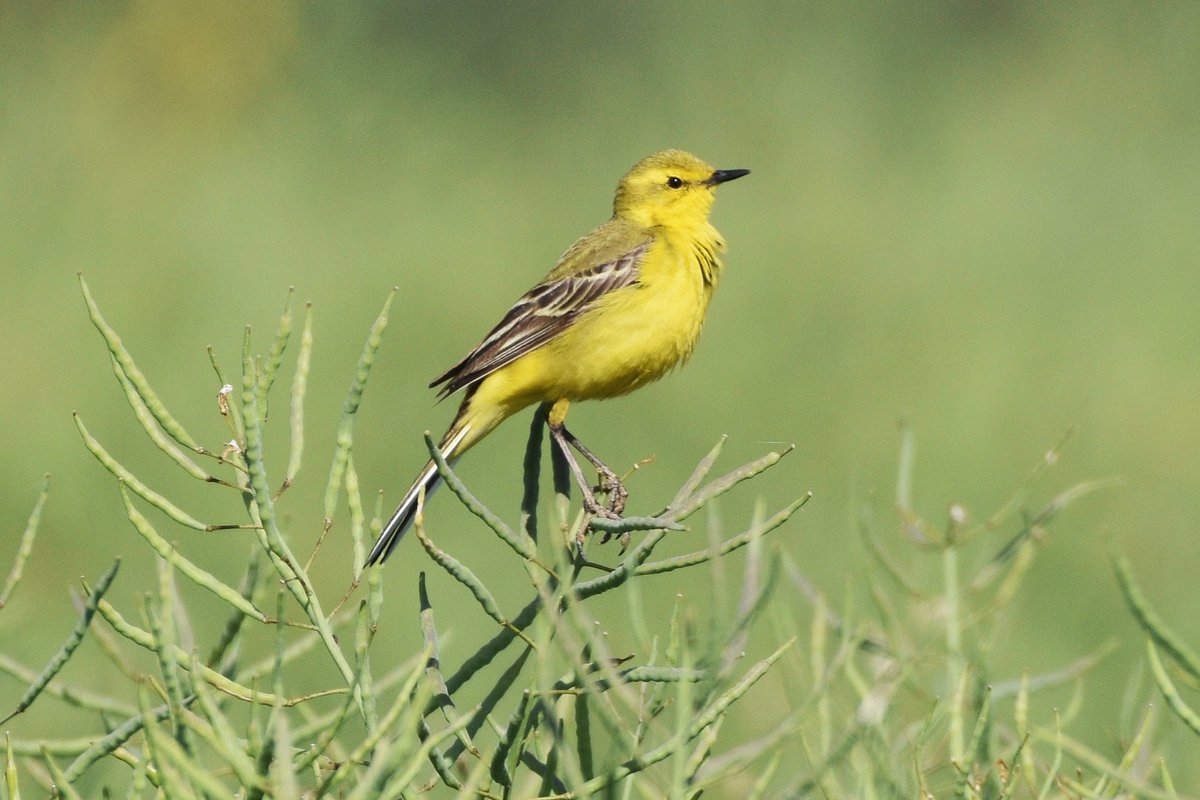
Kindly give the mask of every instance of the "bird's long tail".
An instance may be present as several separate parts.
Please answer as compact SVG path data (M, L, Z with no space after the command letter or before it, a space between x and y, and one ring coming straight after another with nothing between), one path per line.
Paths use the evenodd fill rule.
M422 491L426 501L442 481L434 461L430 460L422 469L418 476L403 497L397 508L382 530L380 535L366 559L365 566L371 566L385 561L411 525L416 515ZM439 446L442 457L451 463L463 452L462 444L473 427L470 423L458 427L453 426Z

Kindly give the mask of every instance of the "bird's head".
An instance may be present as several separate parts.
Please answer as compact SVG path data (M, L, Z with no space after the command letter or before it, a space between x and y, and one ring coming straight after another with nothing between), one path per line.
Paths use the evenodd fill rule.
M644 226L688 227L705 224L713 202L716 187L720 184L748 174L749 169L717 170L692 154L679 150L665 150L649 156L636 164L619 182L614 202L614 215Z

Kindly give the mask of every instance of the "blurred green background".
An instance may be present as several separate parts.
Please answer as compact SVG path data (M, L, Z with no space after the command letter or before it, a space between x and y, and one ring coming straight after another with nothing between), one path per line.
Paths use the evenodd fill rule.
M953 501L981 519L998 506L1069 427L1079 427L1041 498L1078 480L1120 475L1124 483L1076 504L1055 527L995 660L1003 678L1059 667L1115 636L1122 646L1088 680L1089 742L1109 753L1119 743L1118 708L1143 654L1110 572L1109 552L1128 552L1154 601L1184 637L1200 643L1196 580L1200 556L1200 7L1193 3L593 4L330 4L117 2L101 4L0 3L0 525L5 566L45 470L53 473L51 496L26 584L0 618L3 647L33 665L47 657L73 623L65 586L126 556L117 591L132 597L150 583L150 556L125 519L113 481L83 448L69 416L74 408L120 460L192 511L240 520L237 498L220 503L160 458L139 434L84 310L74 274L79 271L165 401L194 433L215 447L224 437L205 345L234 373L245 323L264 352L290 284L314 303L316 342L308 410L308 454L288 512L302 553L315 541L334 424L365 332L393 284L400 292L357 428L355 458L364 491L399 496L424 455L421 430L440 432L454 409L435 405L425 383L464 354L573 239L608 216L615 180L640 157L663 147L685 147L721 168L752 168L753 176L721 190L713 218L730 243L726 272L694 361L682 372L629 398L575 409L572 428L615 465L658 456L632 483L632 511L655 511L720 434L729 434L728 466L790 441L798 447L785 463L724 505L730 528L743 522L756 492L777 507L810 488L816 498L779 538L834 603L864 587L848 577L862 558L854 518L870 502L889 532L900 417L917 430L916 506L939 524ZM514 517L523 416L465 460L462 474L487 502ZM424 560L410 541L387 566L396 610L387 643L399 659L418 640L408 587ZM170 533L192 557L230 574L248 549L234 533L205 537L180 529ZM339 596L348 576L344 524L325 546L330 596ZM453 550L462 518L449 495L439 495L429 522ZM1178 776L1200 782L1200 749L1173 721ZM31 718L11 724L25 735L52 724ZM6 682L0 707L14 702L20 688ZM458 631L464 646L488 626ZM676 586L663 582L663 614Z

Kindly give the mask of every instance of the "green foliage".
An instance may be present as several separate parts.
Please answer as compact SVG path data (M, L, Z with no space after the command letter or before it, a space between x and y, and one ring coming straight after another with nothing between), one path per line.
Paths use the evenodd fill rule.
M142 600L131 614L106 598L120 562L89 585L74 629L40 673L0 655L0 669L27 685L11 716L38 712L43 694L74 707L92 721L89 733L71 739L6 739L5 784L9 799L47 790L62 798L121 791L126 797L402 797L428 791L436 796L527 798L670 796L1043 798L1050 797L1177 797L1164 761L1154 755L1152 714L1146 712L1131 739L1113 753L1094 753L1068 733L1079 702L1050 713L1038 699L1062 684L1078 686L1109 645L1046 674L993 675L990 656L1005 645L1003 621L1055 519L1072 501L1105 483L1077 484L1027 513L1036 483L1059 458L1054 449L1008 502L978 524L953 505L944 525L932 525L912 508L912 432L902 442L897 531L885 533L867 508L859 518L871 607L834 609L794 560L765 540L804 506L807 495L769 515L760 503L744 531L724 536L713 501L777 464L790 447L711 479L724 441L718 442L659 513L611 522L571 512L568 471L552 446L550 480L542 481L544 414L535 413L525 453L521 523L513 527L479 501L444 461L437 465L460 502L513 551L509 560L528 583L528 600L513 614L494 590L494 567L437 543L419 512L414 535L436 569L473 601L435 597L423 572L417 590L421 651L383 669L371 658L385 596L379 569L361 572L365 536L379 529L382 505L368 519L353 460L355 418L387 323L391 296L368 334L343 407L324 495L322 533L348 531L351 544L303 560L294 553L291 516L280 513L301 470L304 435L303 407L313 340L311 309L306 310L291 390L285 477L272 481L273 458L267 446L268 403L294 332L291 295L267 357L255 357L246 331L239 388L224 383L216 402L232 438L220 448L206 449L166 409L82 284L91 319L108 345L113 370L143 431L165 457L217 492L234 492L244 501L247 523L190 514L123 466L75 419L86 447L114 477L132 527L157 556L157 573L142 578ZM253 554L240 576L214 574L185 557L142 511L147 505L184 529L253 539ZM740 580L734 608L680 601L662 627L641 602L660 574L684 570L716 590L737 558ZM1151 633L1151 663L1160 689L1184 721L1187 704L1173 702L1156 646L1193 676L1194 657L1154 617L1121 562L1117 569L1132 608ZM100 694L71 686L62 671L90 634L128 678ZM442 630L481 611L495 632L456 664L443 660ZM312 567L350 551L350 591L328 611L312 577ZM602 631L615 597L650 650L635 656L614 652ZM660 557L655 550L702 510L708 514L709 545L690 553ZM191 610L209 595L228 615L212 641L196 641ZM751 692L770 693L772 714L747 736L736 725L741 700ZM42 489L2 596L16 589L31 552L46 491ZM95 771L106 760L129 767L122 789ZM600 545L615 536L621 547L614 566L602 566ZM553 487L552 514L538 516L543 482ZM134 667L138 650L150 656L148 669Z
M131 621L154 555L135 531L107 474L81 446L70 412L131 472L203 523L248 523L233 492L206 491L141 438L73 290L80 267L161 400L198 443L222 450L211 376L196 349L211 341L235 384L242 323L254 322L256 351L269 358L284 286L297 284L290 343L268 401L268 471L275 489L287 481L289 393L307 298L319 298L300 480L279 507L291 545L304 560L319 532L334 429L367 325L391 285L400 289L358 423L353 463L370 520L380 486L391 494L423 451L419 432L446 419L423 384L465 353L574 238L609 213L613 179L644 154L668 145L755 170L713 218L729 242L728 265L692 364L631 398L582 408L575 429L608 456L660 459L634 479L632 512L655 512L722 431L729 466L794 440L801 450L720 504L729 525L747 520L755 494L783 503L810 487L817 497L778 539L836 607L870 608L853 514L873 491L884 540L891 534L895 417L908 414L921 437L915 500L931 518L950 500L985 513L1021 478L1026 462L1071 424L1083 432L1046 484L1121 474L1127 484L1070 509L1024 581L992 669L1011 676L1029 653L1037 673L1071 661L1114 634L1124 645L1091 674L1075 734L1104 753L1129 741L1134 713L1109 713L1146 654L1108 569L1107 547L1126 552L1146 594L1181 638L1200 650L1193 581L1200 558L1195 509L1200 505L1200 313L1200 91L1200 2L1057 4L1037 2L639 4L635 11L608 3L377 3L14 3L0 5L0 252L4 392L0 392L0 580L6 574L44 471L52 471L52 492L21 587L0 616L0 654L39 669L73 625L63 586L125 557L110 599ZM177 526L130 491L135 506L195 564L236 586L254 532L199 533ZM513 527L522 432L509 426L472 454L462 476ZM428 518L434 540L480 571L508 617L520 610L524 574L498 583L458 541L499 551L488 532L473 528L447 491ZM413 540L400 567L386 571L385 646L403 654L420 646L404 614L416 614L415 565L428 563ZM13 732L19 740L87 730L78 713L44 696ZM1200 793L1200 744L1177 723L1169 754L1179 787ZM91 637L110 628L98 617L63 677L95 691L107 666ZM644 584L645 615L656 634L675 593L705 582L675 574ZM724 735L756 735L780 704L765 688L752 691ZM341 595L351 559L320 554L311 572L328 610ZM647 652L620 606L602 613L621 652ZM450 657L482 635L483 613L468 632L440 608ZM669 536L662 554L692 550L708 524L701 513L687 536ZM348 550L346 494L325 548ZM214 607L206 591L187 605L202 630ZM25 689L0 677L1 718ZM429 577L435 603L455 602L441 571ZM940 559L913 579L940 581ZM770 638L755 634L751 652L765 656Z
M291 295L267 357L255 358L246 332L239 391L225 383L216 400L233 438L221 448L207 449L165 408L80 279L91 319L107 344L114 372L145 434L166 457L217 491L235 491L243 498L249 523L203 522L124 467L75 417L86 447L115 478L131 525L158 556L159 571L134 620L105 598L117 565L87 591L86 609L67 642L31 682L13 714L21 714L45 691L88 711L122 718L86 742L14 742L10 752L43 762L28 773L68 794L100 759L117 758L133 768L130 796L155 788L168 796L398 796L426 783L489 796L585 796L638 779L693 794L725 773L701 772L724 715L792 646L788 640L768 657L742 665L729 643L739 643L776 583L779 556L765 557L759 541L800 507L802 500L703 551L655 561L655 546L705 504L776 463L784 453L774 453L714 480L706 480L721 447L717 445L661 514L607 524L604 537L643 535L611 569L592 564L585 556L589 519L561 517L552 532L536 535L543 415L535 416L526 463L523 527L515 531L475 499L444 462L445 481L528 569L532 595L520 612L508 618L482 579L465 562L434 544L420 519L416 536L434 564L465 587L496 626L496 633L453 671L444 676L434 606L422 575L419 620L426 647L398 667L380 673L372 669L370 654L384 597L378 571L361 573L363 536L379 527L379 513L368 524L353 465L354 422L387 321L390 298L370 331L343 407L324 497L324 531L332 530L343 492L347 502L355 590L365 581L365 596L353 610L325 611L306 564L295 555L278 509L300 470L304 424L302 411L312 344L311 314L306 313L291 395L290 440L286 476L276 489L269 476L264 438L268 401L292 334ZM660 573L695 568L748 547L747 585L757 598L724 637L698 638L681 615L670 628L670 646L635 665L609 652L589 608L591 599ZM128 688L135 702L51 689L97 613L124 642L112 648L141 648L154 655L154 674L137 676ZM202 532L243 529L256 539L255 554L240 580L212 574L180 553L142 511L143 503L184 528ZM230 616L216 640L182 648L191 628L188 597L195 590L215 595ZM341 679L317 691L294 691L305 655L320 648ZM457 697L503 659L505 668L475 706L459 710ZM28 556L44 493L20 548L11 588ZM557 509L569 509L567 473L555 462ZM255 662L244 657L274 640L273 653ZM272 615L262 610L277 585ZM726 762L728 772L757 757ZM8 670L22 678L28 672L13 663Z
M1170 629L1148 602L1134 578L1128 560L1119 556L1114 562L1115 571L1128 607L1147 635L1146 647L1147 655L1155 682L1168 706L1193 733L1200 737L1200 714L1186 700L1172 679L1160 655L1160 651L1166 653L1170 663L1193 688L1200 686L1200 658L1192 648Z
M1090 481L1064 490L1031 511L1027 507L1037 483L1059 459L1059 448L1049 451L1016 493L983 520L972 524L963 506L950 505L945 522L937 526L916 513L911 502L913 436L904 429L896 502L900 524L895 536L886 536L872 514L864 512L859 521L872 607L834 613L794 565L787 566L798 586L815 599L808 659L788 685L814 686L810 695L797 697L794 704L811 710L798 713L798 735L812 772L789 783L789 797L814 792L828 796L1030 798L1059 797L1176 797L1165 765L1154 752L1150 732L1154 718L1148 707L1134 735L1112 754L1096 753L1068 732L1081 710L1084 675L1115 647L1114 641L1044 674L997 675L992 658L1006 647L1007 617L1057 516L1075 500L1112 482ZM1066 709L1048 708L1037 700L1064 686L1075 689Z

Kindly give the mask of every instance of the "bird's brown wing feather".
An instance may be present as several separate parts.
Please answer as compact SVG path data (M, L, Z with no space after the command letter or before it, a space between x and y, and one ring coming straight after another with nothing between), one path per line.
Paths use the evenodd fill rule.
M594 307L598 300L608 293L636 282L639 265L650 244L646 241L615 259L577 273L547 280L534 287L517 301L500 322L467 356L433 381L429 387L441 386L439 398L445 397L463 388L470 386L563 333L582 315Z

